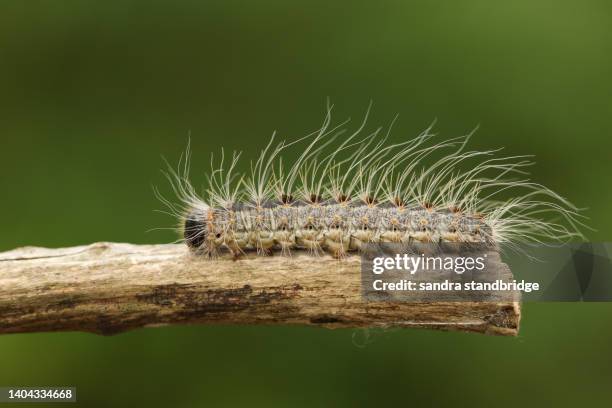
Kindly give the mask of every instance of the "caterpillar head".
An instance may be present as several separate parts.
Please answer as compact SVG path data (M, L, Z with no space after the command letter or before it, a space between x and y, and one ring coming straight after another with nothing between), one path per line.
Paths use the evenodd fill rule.
M203 249L210 254L216 253L217 248L223 244L225 237L224 231L216 225L213 211L207 208L194 209L190 210L184 218L183 229L183 237L186 244L190 249L195 250Z
M204 218L200 211L191 210L184 218L183 227L183 235L184 241L189 248L194 250L200 248L206 240L208 235L207 232L206 223Z

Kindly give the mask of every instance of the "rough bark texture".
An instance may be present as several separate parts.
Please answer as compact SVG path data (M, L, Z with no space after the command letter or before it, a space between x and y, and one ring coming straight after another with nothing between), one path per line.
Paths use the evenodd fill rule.
M183 245L138 245L115 243L97 243L92 245L58 249L27 247L0 253L0 333L55 331L84 331L108 335L139 327L172 324L210 323L231 324L302 324L329 327L417 327L469 331L501 335L517 335L520 310L518 302L442 302L430 303L364 302L361 297L360 260L357 255L340 262L328 256L314 257L299 253L290 258L277 256L267 257L248 256L236 262L226 258L211 261L192 256Z

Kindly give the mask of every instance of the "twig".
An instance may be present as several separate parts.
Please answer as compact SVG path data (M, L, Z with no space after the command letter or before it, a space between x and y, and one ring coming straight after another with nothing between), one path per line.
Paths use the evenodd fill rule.
M54 331L84 331L108 335L140 327L173 324L211 323L232 324L302 324L329 327L417 327L469 331L501 335L517 335L521 307L515 302L451 302L441 303L367 302L361 298L360 261L356 255L340 262L329 256L313 257L298 252L291 257L258 257L251 255L235 262L230 259L205 260L191 255L183 245L139 245L116 243L96 243L92 245L57 249L26 247L0 254L0 333L12 333Z

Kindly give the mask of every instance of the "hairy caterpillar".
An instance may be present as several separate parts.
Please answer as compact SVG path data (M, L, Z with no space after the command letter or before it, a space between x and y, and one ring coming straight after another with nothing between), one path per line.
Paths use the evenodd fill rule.
M401 143L387 144L388 135L381 135L382 128L363 136L368 113L357 130L349 134L344 128L348 121L331 127L331 107L328 107L322 126L314 133L292 142L275 142L275 134L251 165L250 175L238 175L235 170L241 154L235 152L228 161L223 151L217 165L213 157L204 196L197 194L189 179L190 147L181 158L177 170L169 166L165 174L178 198L178 203L170 202L155 191L173 215L180 220L181 239L195 253L215 258L221 248L227 248L237 257L248 249L265 255L276 249L287 255L295 248L304 248L315 254L326 251L340 258L370 242L413 243L457 242L492 245L531 242L563 241L581 237L579 209L555 192L526 178L525 167L532 165L526 156L495 157L498 150L475 151L465 149L472 134L434 143L430 126L417 137ZM291 164L282 158L287 148L302 148L302 154Z

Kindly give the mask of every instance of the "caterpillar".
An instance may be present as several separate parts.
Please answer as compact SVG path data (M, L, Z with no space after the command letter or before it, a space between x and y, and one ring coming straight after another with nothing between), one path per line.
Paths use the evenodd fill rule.
M394 120L385 133L381 126L371 132L364 132L370 109L355 131L347 132L348 120L332 126L331 121L332 106L328 106L322 125L314 133L290 142L276 140L276 132L250 165L250 172L239 174L236 170L242 153L234 152L228 160L222 148L219 161L211 154L211 166L203 194L198 194L190 181L190 145L181 157L177 169L169 165L164 173L178 199L175 203L155 192L180 224L181 239L193 253L215 258L224 247L237 258L249 249L268 256L276 249L287 256L297 247L316 255L327 252L340 259L352 251L360 251L367 243L475 243L494 246L504 244L560 242L583 237L581 210L552 190L529 179L526 167L533 165L528 156L497 156L500 149L479 151L466 149L473 133L437 142L431 125L415 138L393 144L387 142ZM290 149L299 149L302 153L290 164L283 156Z

